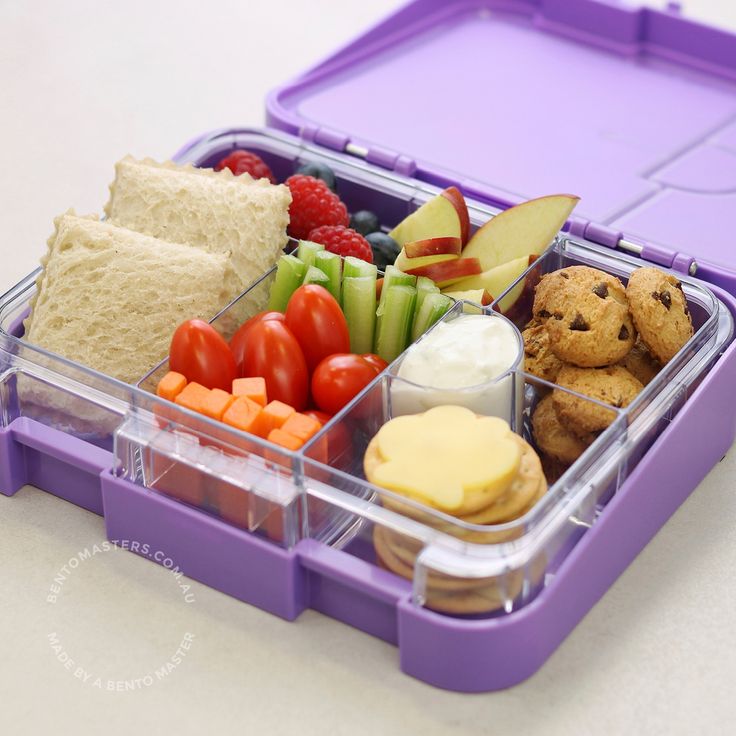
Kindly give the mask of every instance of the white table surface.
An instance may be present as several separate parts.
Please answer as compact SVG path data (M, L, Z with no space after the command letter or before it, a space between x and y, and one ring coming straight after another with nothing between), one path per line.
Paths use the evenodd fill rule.
M733 583L736 566L736 455L730 452L536 675L518 687L500 693L470 696L438 691L400 673L396 648L311 611L289 624L192 581L195 601L187 605L169 571L123 551L95 555L70 576L56 605L45 602L54 576L69 558L105 539L103 519L27 486L13 498L0 497L0 734L192 733L347 734L731 734L736 727L736 588ZM0 292L35 267L56 215L72 205L80 212L100 211L115 161L126 153L163 159L197 132L232 124L261 124L266 91L295 75L390 10L394 0L327 2L223 2L27 3L0 0L0 195L3 232L0 242ZM186 631L195 636L180 665L165 680L132 692L107 692L80 681L59 662L47 636L55 631L75 664L103 681L139 678L170 658ZM695 0L687 5L689 12L736 28L735 3Z

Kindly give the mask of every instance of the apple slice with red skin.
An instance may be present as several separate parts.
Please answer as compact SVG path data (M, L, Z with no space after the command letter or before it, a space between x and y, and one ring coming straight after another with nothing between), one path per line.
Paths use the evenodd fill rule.
M467 206L463 209L454 193L445 197L442 192L431 199L401 221L389 234L401 248L408 242L444 236L457 237L463 239L465 224L463 213L467 214Z
M447 289L442 291L443 294L452 298L458 301L466 302L463 307L463 312L467 314L479 314L483 312L482 307L488 306L494 299L486 289L478 289L462 291L451 291L452 286Z
M457 258L453 260L429 265L404 271L411 275L427 277L434 281L438 287L442 288L477 275L481 273L480 260L471 258L463 259Z
M406 274L409 269L423 267L448 261L459 260L460 255L451 253L441 253L433 255L429 255L412 258L407 257L405 249L402 249L395 261L394 266Z
M461 192L455 187L449 187L442 192L441 196L450 201L454 206L459 218L461 234L460 235L463 247L468 242L470 231L470 220L467 205Z
M513 288L501 300L498 305L499 310L505 314L523 294L526 279L519 280L523 273L537 257L525 255L463 280L455 285L455 290L484 289L498 297L514 284Z
M506 304L503 313L506 317L516 324L522 326L526 325L532 314L534 300L536 288L542 277L543 274L541 266L530 270L524 279L524 284L521 292L513 303ZM529 266L539 257L530 255L529 260Z
M462 250L462 239L449 236L445 236L409 242L404 245L404 250L406 258L411 259L422 257L437 255L447 255L447 254L459 256Z
M542 197L525 202L499 213L477 231L463 250L462 258L479 258L484 272L511 261L530 255L539 255L546 249L563 226L580 198L572 195L562 194Z

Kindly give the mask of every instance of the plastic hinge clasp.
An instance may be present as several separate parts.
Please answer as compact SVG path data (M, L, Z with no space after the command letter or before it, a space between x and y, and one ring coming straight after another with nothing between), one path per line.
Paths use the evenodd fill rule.
M600 225L589 221L585 227L584 231L584 235L586 239L610 248L617 248L621 239L623 238L623 233L612 229L604 225Z
M697 265L694 258L685 254L677 252L665 247L650 243L634 240L641 245L641 258L681 273L693 276L696 275Z
M349 137L343 133L317 126L307 124L300 129L300 137L304 140L340 152L344 151L349 142Z
M606 226L579 219L574 217L570 222L569 233L574 236L581 237L597 244L619 249L661 266L686 274L694 276L697 269L697 264L691 256L674 251L669 248L647 242L635 237L625 235Z
M378 146L373 146L366 151L365 160L370 163L405 176L413 176L417 168L416 162L412 159L408 157Z

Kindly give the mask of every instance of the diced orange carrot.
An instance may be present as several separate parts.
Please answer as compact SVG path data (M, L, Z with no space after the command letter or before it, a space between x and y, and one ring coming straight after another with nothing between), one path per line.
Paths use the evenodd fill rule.
M262 377L247 377L235 379L232 386L232 392L235 397L244 396L259 404L264 408L267 403L267 395L265 379Z
M203 408L203 413L212 418L217 420L221 420L225 412L235 400L235 397L229 393L220 389L215 388L211 390L205 401Z
M217 512L222 519L234 525L244 529L248 529L252 503L252 497L251 493L241 488L215 477L205 476L206 498L210 507Z
M380 299L383 287L384 282L384 278L378 278L376 282L376 299Z
M277 400L268 403L259 417L256 432L259 436L268 437L269 433L274 429L281 428L288 418L295 413L295 409L291 406Z
M315 418L299 413L293 413L280 428L284 431L296 437L305 443L319 431L322 425Z
M158 396L171 401L175 400L176 396L180 394L187 384L187 380L185 376L176 372L170 371L159 381L156 391Z
M256 434L254 425L258 422L259 417L263 410L260 405L246 397L240 397L235 400L225 412L222 418L223 422L240 430Z
M151 487L167 495L197 507L202 507L204 500L204 496L202 483L206 476L196 469L151 450L150 452L152 475Z
M204 405L211 391L197 382L191 382L175 397L175 402L180 405L197 412L204 413Z
M304 444L302 440L278 428L274 428L269 434L267 438L269 441L280 446L293 451L297 450Z

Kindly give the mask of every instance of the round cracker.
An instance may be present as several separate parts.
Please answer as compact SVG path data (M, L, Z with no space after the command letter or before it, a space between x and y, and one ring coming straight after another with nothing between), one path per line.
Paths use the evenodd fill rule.
M477 512L487 507L497 499L506 494L513 482L513 478L508 485L495 489L485 489L465 495L464 501L457 509L449 510L433 503L428 499L419 499L406 495L411 499L427 506L455 516L460 516ZM380 485L375 482L376 469L384 462L379 450L377 438L375 435L368 444L364 457L364 472L367 480L375 485ZM416 519L416 511L409 512L401 511ZM514 438L520 438L509 430Z
M505 523L519 517L522 513L536 497L539 491L540 483L544 483L544 492L546 492L546 482L540 459L529 443L519 436L515 435L521 450L521 458L519 470L508 491L486 508L472 514L461 516L462 520L468 523L481 524Z

